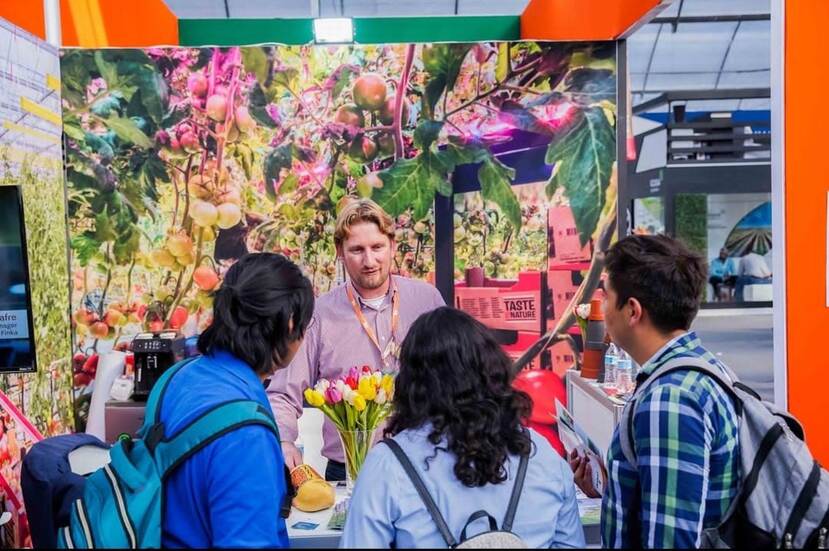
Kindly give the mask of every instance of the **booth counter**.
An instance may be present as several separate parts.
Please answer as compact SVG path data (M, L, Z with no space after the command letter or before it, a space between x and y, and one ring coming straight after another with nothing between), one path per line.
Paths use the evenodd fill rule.
M346 498L346 490L344 486L336 486L336 503L335 507L312 513L303 512L293 507L286 524L292 548L304 549L319 548L337 548L342 531L329 528L329 522L337 505L341 504ZM585 540L588 547L600 547L601 541L599 520L601 500L588 498L577 489L577 495L579 511L585 534Z

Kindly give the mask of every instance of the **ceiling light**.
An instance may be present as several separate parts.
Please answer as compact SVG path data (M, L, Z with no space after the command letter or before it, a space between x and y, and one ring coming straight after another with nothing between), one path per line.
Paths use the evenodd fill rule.
M354 39L353 22L351 18L322 18L313 20L315 41L318 43L351 43Z

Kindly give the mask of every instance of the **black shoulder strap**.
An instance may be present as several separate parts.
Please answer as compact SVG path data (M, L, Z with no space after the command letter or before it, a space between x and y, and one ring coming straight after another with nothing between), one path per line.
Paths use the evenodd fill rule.
M515 482L506 515L502 524L502 530L507 531L511 531L518 504L525 480L529 457L529 453L521 455Z
M382 443L386 444L392 451L415 487L420 497L436 525L448 547L453 548L458 544L452 535L445 521L419 475L409 459L397 442L390 438L382 440Z

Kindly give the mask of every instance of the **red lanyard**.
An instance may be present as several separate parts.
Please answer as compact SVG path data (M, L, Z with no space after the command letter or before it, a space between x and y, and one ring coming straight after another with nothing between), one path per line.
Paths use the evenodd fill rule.
M392 291L392 307L391 336L386 348L382 348L374 331L368 323L363 314L362 310L355 297L350 283L346 285L346 290L349 300L357 318L366 334L376 347L380 353L382 362L386 363L386 357L391 354L396 358L397 356L396 352L395 335L399 320L399 297L396 286L391 281Z

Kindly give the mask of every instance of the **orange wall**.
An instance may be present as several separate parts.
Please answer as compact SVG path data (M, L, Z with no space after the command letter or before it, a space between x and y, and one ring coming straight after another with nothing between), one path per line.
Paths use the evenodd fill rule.
M0 17L6 19L15 25L45 40L44 8L42 0L0 0Z
M826 209L829 184L826 149L825 95L829 88L827 23L829 19L829 0L787 0L785 4L785 152L787 332L788 407L805 425L807 442L815 456L825 465L829 460L829 393L822 383L829 375L829 358L822 347L826 345L829 328L829 308L825 307L826 279Z
M162 0L61 0L61 41L63 47L102 47L106 46L125 47L140 47L158 45L178 45L178 20ZM0 0L0 16L45 39L43 0Z
M620 36L660 4L662 0L531 0L521 17L521 39L566 40L610 40Z

